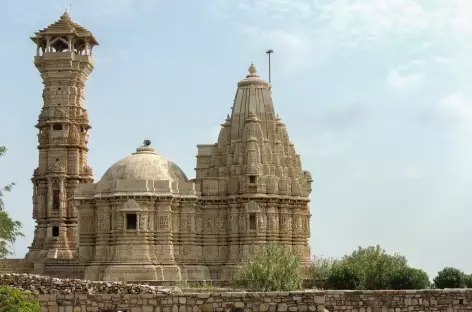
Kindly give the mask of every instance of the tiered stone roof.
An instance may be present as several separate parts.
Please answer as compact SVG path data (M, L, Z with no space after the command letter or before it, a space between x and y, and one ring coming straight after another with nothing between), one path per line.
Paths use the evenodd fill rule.
M77 37L88 38L89 42L94 45L99 45L92 33L82 26L74 22L67 11L65 11L58 20L54 23L50 25L35 33L35 36L30 38L36 43L39 40L47 36L70 35Z

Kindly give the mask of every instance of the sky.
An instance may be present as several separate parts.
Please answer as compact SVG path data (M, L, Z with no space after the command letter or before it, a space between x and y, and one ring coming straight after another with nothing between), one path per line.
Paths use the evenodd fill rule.
M13 181L18 185L5 197L6 207L14 218L23 222L25 236L15 243L16 257L24 257L33 235L31 176L38 163L36 121L42 105L42 81L33 63L36 48L29 38L36 31L57 20L71 3L71 18L94 33L101 45L94 49L96 64L86 87L86 106L92 124L89 159L96 181L116 161L130 154L147 137L161 154L176 162L190 178L194 176L196 145L216 143L219 129L231 107L238 81L244 77L252 61L261 76L268 78L267 49L272 49L272 77L274 106L285 124L305 167L315 179L311 196L311 250L314 255L338 258L358 247L379 244L389 252L404 254L412 266L423 268L433 277L444 266L455 266L471 274L472 197L472 0L226 0L185 1L143 0L18 0L4 2L0 15L0 26L3 30L0 56L3 61L0 89L0 144L8 147L8 154L0 160L0 185Z

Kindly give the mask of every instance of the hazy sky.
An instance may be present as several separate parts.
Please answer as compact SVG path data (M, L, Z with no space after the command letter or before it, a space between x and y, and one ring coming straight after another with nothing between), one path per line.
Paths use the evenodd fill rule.
M2 75L0 87L0 144L9 147L8 155L0 161L0 186L14 180L19 185L4 199L12 216L24 223L25 237L15 245L17 256L23 257L32 238L34 223L31 217L32 173L38 162L36 121L42 104L42 82L32 62L36 47L28 38L36 31L55 21L72 2L72 18L93 32L101 45L96 48L96 66L86 88L86 105L92 125L89 159L96 180L117 160L129 154L148 137L158 151L181 166L188 176L194 176L196 144L215 143L220 125L231 108L237 81L245 76L250 63L254 62L263 78L268 72L266 49L274 49L272 74L274 107L288 127L289 135L302 157L303 166L311 172L315 181L311 198L312 227L311 247L314 254L339 257L359 246L379 244L390 252L399 252L407 256L411 264L434 274L442 267L452 265L472 273L470 240L472 236L472 0L203 0L199 1L121 0L17 0L3 2L0 14Z

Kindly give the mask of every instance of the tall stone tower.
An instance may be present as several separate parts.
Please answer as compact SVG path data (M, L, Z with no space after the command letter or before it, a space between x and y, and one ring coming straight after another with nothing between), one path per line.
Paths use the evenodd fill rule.
M74 190L78 184L92 182L92 170L87 164L87 154L88 132L90 128L87 111L84 107L84 88L88 77L94 66L92 55L92 48L98 44L93 35L86 29L72 21L69 15L66 11L58 21L39 31L31 38L37 45L34 63L41 75L44 84L43 95L43 104L36 127L39 131L38 136L39 164L33 175L33 218L37 221L33 241L26 258L35 263L43 263L48 259L69 259L74 256L77 243L77 216L72 201Z
M274 110L270 84L258 76L255 66L252 64L245 79L239 81L231 113L222 125L217 143L209 145L198 145L196 176L195 183L200 184L201 194L200 206L204 219L203 234L204 260L210 269L213 279L231 279L237 271L239 265L256 251L263 244L274 243L286 246L306 264L310 261L310 250L308 245L310 212L308 206L312 180L311 173L302 169L300 155L295 152L294 144L290 140L285 126Z

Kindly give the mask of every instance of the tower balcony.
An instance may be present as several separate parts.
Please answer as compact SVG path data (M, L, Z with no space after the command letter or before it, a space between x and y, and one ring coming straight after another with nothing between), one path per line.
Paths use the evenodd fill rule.
M34 59L35 64L50 60L50 61L65 60L69 60L83 62L87 62L93 64L94 64L94 60L92 55L84 55L78 54L74 52L67 51L65 52L46 52L42 55L38 56L35 56Z

